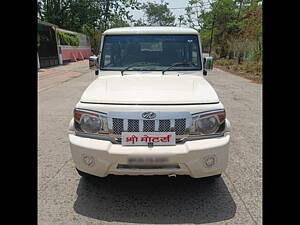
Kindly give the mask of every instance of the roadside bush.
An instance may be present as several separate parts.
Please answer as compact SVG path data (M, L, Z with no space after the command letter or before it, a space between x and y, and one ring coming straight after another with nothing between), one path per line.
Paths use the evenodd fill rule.
M262 79L262 62L258 62L251 60L245 60L240 64L237 63L235 59L219 59L215 60L215 65L220 67L220 68L244 77L248 79L252 80L256 82L261 83Z
M63 32L58 31L58 35L60 40L60 44L62 45L79 46L79 38L75 35L68 34Z

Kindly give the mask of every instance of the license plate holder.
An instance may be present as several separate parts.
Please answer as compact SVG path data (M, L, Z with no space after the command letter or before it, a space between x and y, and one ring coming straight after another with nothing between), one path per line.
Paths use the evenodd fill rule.
M120 143L124 146L150 146L148 147L157 146L169 146L176 145L176 136L175 132L122 132L122 143Z

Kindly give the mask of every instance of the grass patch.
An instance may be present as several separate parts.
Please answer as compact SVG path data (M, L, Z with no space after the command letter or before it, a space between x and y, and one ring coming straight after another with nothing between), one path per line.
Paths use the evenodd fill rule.
M236 60L230 59L232 60L226 59L219 59L214 61L215 66L225 71L230 72L239 76L243 77L252 81L256 83L262 83L262 67L261 63L256 62L252 61L245 61L240 64L238 64Z

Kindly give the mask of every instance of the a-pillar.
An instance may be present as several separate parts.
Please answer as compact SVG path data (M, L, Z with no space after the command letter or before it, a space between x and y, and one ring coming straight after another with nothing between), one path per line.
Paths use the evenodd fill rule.
M40 69L40 65L38 51L37 53L37 65L38 71Z

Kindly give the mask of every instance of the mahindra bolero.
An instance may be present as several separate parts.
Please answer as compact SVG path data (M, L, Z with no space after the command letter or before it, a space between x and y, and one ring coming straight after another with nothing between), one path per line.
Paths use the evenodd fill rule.
M70 122L68 135L72 157L79 175L86 176L92 175L100 177L105 177L110 174L117 175L188 175L194 178L209 177L218 177L227 168L230 134L230 125L224 107L213 88L205 78L207 71L212 69L212 57L203 57L199 33L195 29L178 27L127 27L106 30L102 35L99 56L90 56L89 63L90 69L94 70L96 78L86 89L74 109L73 118Z

